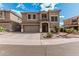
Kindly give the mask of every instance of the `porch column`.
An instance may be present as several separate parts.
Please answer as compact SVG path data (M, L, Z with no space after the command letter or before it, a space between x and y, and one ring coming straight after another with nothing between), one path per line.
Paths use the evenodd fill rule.
M60 26L58 24L58 33L60 33Z
M9 31L12 32L13 30L13 26L11 25L13 25L12 23L9 27Z
M50 23L48 23L48 32L51 32Z
M42 23L40 23L40 32L42 32Z
M21 32L25 32L23 30L23 25L21 25Z

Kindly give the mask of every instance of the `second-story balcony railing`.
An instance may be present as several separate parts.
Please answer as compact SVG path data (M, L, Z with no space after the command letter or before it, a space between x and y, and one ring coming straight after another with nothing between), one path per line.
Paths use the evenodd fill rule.
M45 18L41 19L39 20L41 21L49 21L49 19Z
M73 25L78 25L78 22L74 22L74 23L71 24Z

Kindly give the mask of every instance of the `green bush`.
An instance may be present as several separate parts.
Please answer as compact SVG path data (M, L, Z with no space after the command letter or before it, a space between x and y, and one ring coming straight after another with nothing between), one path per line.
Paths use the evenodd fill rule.
M1 26L0 27L0 32L4 32L5 30L5 28Z
M65 29L66 34L67 33L72 33L76 31L72 28L68 29Z
M54 35L52 33L48 32L47 34L47 38L50 38Z
M76 30L74 30L74 33L78 33L78 31Z

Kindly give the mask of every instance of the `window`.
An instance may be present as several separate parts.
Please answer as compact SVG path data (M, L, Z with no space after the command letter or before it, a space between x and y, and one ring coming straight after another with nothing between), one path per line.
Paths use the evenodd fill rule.
M46 14L42 14L42 18L47 18L47 15Z
M0 17L1 19L4 18L4 14L1 10L0 12Z
M33 19L36 19L36 15L34 13L33 15Z
M57 16L52 16L51 19L51 21L58 21L58 20Z
M72 22L77 22L77 19L72 19Z
M28 19L31 19L31 15L29 13L28 15Z
M57 15L55 18L55 21L59 21L57 19Z
M51 21L54 21L54 17L51 17Z

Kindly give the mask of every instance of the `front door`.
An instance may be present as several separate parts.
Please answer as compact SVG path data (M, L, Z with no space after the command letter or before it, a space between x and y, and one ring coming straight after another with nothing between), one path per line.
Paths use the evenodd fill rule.
M42 32L48 32L48 23L42 23Z

